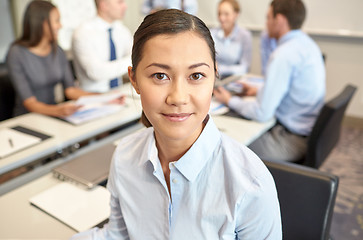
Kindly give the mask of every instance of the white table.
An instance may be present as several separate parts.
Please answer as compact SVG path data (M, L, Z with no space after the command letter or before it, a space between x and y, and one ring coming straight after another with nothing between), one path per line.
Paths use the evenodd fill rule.
M5 194L0 197L0 239L67 239L71 236L76 233L76 231L34 206L30 205L29 199L37 194L62 182L49 173L52 169L48 169L46 174ZM73 155L77 156L81 155L110 143L109 139L105 138L87 148L82 148ZM121 131L117 140L143 128L142 124L138 123ZM57 164L52 163L53 167L54 167L62 163L61 161Z
M36 239L67 239L71 236L76 233L75 231L59 221L33 206L29 205L29 199L35 195L61 182L57 179L53 178L50 173L45 175L0 197L0 239L8 238L15 239L21 239L25 238ZM247 145L274 125L274 119L264 123L259 123L243 119L224 116L211 116L220 130L240 142ZM124 136L131 132L139 130L142 126L138 126L133 129L128 129L124 130ZM80 149L78 153L82 151L89 151L89 149L84 150ZM94 149L95 145L90 148Z
M77 126L59 119L54 118L35 113L30 113L0 122L0 128L11 127L19 125L51 136L51 137L31 147L15 153L7 157L0 160L0 175L20 167L28 165L50 156L57 156L57 152L60 158L64 157L66 153L72 153L76 145L81 142L89 140L101 134L106 133L114 129L121 128L131 122L135 121L140 118L142 109L140 99L137 94L132 91L130 82L122 86L121 91L126 94L126 104L124 108L118 112ZM108 137L112 139L119 138L117 130L115 133L109 135ZM5 191L2 183L0 186L0 194Z
M22 186L0 197L0 239L67 239L71 236L76 233L75 231L66 225L60 222L56 219L35 207L31 205L28 200L35 195L61 182L50 174L49 174L36 180L35 180L28 184Z
M262 123L241 118L232 117L228 116L219 115L217 116L211 116L220 131L236 140L241 143L247 146L268 130L275 125L276 120L272 119L266 122L262 122Z
M141 114L141 104L138 97L132 98L129 94L126 98L126 107L116 113L76 126L62 120L35 113L30 113L0 122L0 128L11 127L19 125L51 136L52 137L36 145L13 154L3 159L0 159L0 175L6 172L29 163L36 160L54 153L72 145L106 132L140 118ZM125 84L124 89L130 88L130 84Z

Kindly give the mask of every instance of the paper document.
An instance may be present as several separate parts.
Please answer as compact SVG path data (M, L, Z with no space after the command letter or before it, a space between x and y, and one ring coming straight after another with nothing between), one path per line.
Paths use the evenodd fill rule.
M79 232L92 228L108 218L110 214L110 208L109 203L110 199L110 195L107 189L101 186L98 186L90 190L87 190L71 183L63 182L40 193L29 200L31 204L36 206L57 219Z
M42 139L10 128L3 128L5 129L0 129L0 158L3 158L9 155L25 148L29 147L42 141Z
M123 94L120 92L115 92L111 93L107 93L105 94L93 95L83 96L79 98L76 102L77 105L87 105L102 104L106 104L111 101L117 98L120 98Z
M63 118L67 121L76 125L84 123L102 117L106 116L119 111L124 107L124 105L116 104L112 104L109 102L120 97L123 95L120 91L111 93L96 95L85 96L81 97L76 101L76 105L83 105L78 111L71 115Z
M221 86L223 86L230 90L238 92L242 90L243 86L243 82L253 86L260 88L264 83L264 77L259 75L247 74L242 76L238 75L234 75L226 78L222 80L216 82L215 85L216 87Z
M217 101L216 99L212 98L212 99L209 112L212 115L221 115L227 113L229 110L229 108L223 104Z
M109 104L107 105L97 105L99 106L91 105L87 105L82 108L75 113L69 116L64 118L66 120L71 123L76 125L84 123L101 117L106 116L119 111L123 108L123 106L118 104Z

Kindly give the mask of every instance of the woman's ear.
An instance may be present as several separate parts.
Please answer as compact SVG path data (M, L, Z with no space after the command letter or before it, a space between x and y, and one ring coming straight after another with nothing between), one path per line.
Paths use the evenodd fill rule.
M132 85L137 93L137 94L141 94L140 93L136 79L135 74L131 66L129 66L128 69L128 73L129 79Z

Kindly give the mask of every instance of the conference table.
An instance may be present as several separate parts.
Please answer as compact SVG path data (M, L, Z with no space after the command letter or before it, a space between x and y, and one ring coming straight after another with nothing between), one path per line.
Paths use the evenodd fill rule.
M126 96L125 101L125 105L117 112L82 124L76 125L70 123L63 120L35 113L29 113L0 122L0 129L5 128L11 128L15 126L21 126L34 131L51 136L49 138L35 145L20 151L14 153L4 158L0 159L0 176L13 170L24 166L31 167L34 165L34 170L6 182L0 185L0 195L25 183L49 171L56 166L73 158L81 146L87 148L102 138L106 138L109 143L121 137L123 134L122 130L130 125L134 124L139 120L142 111L140 98L132 88L131 83L126 83L118 90Z

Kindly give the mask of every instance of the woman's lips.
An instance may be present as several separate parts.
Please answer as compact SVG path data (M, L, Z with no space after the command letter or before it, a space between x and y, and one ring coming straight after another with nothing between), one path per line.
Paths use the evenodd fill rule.
M170 121L175 122L182 122L188 119L192 114L190 113L171 113L167 114L164 114L162 115Z

